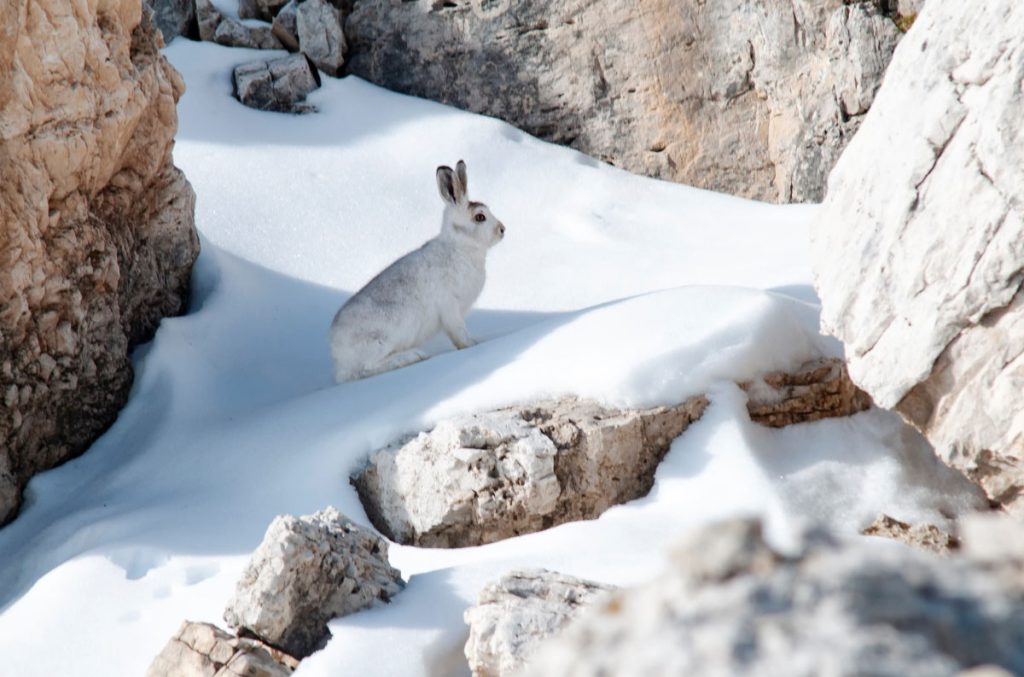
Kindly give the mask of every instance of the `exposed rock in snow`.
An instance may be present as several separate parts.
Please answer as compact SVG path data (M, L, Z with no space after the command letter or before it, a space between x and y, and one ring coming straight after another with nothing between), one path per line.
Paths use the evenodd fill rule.
M186 621L153 662L146 673L146 677L284 677L291 674L299 664L296 659L255 639L236 637L210 624Z
M301 54L294 54L289 56L267 61L259 61L243 64L236 67L233 75L236 95L240 102L249 107L269 111L302 113L315 111L315 107L305 102L305 97L320 86L315 71L310 65L306 57Z
M487 543L575 520L596 518L607 508L647 494L652 485L655 470L674 439L703 413L707 400L697 396L677 406L642 410L612 411L592 401L567 399L452 418L439 423L433 430L373 453L366 468L353 479L368 514L377 528L397 542L425 546L458 547Z
M257 19L269 22L273 20L279 11L289 0L239 0L238 9L238 14L241 19Z
M182 173L173 166L171 151L177 126L176 102L184 88L182 80L158 50L160 41L149 11L137 3L75 3L43 0L31 4L0 2L0 525L13 517L20 503L22 488L31 476L80 453L115 420L133 381L128 349L151 335L162 317L179 313L186 304L192 265L199 247L193 220L194 194Z
M542 641L554 635L583 608L592 603L614 587L544 570L514 571L485 586L480 592L478 605L465 611L464 618L470 629L470 635L465 647L465 653L474 677L498 677L512 675L537 648Z
M296 11L296 33L301 49L319 69L332 76L338 76L345 61L345 53L347 46L343 26L343 16L342 11L326 0L305 0L298 4Z
M929 0L899 49L865 123L830 177L828 197L813 230L812 249L824 329L844 341L852 377L880 406L897 409L925 434L943 459L981 484L992 498L1016 512L1024 511L1024 230L1024 91L1024 6L1011 0L969 5L948 0Z
M845 364L840 359L827 359L810 362L794 372L772 372L755 381L739 384L748 394L747 408L752 421L772 427L781 427L833 417L848 416L865 410L871 406L870 397L856 386L850 379Z
M748 197L778 201L820 201L826 175L856 129L877 88L901 33L891 18L877 11L877 3L842 0L796 0L779 4L749 0L653 2L601 0L535 0L487 2L469 0L458 2L357 2L345 28L351 47L348 71L389 88L498 117L544 139L566 144L628 170Z
M224 16L213 4L211 0L196 0L196 9L200 36L202 40L215 42L225 46L261 49L283 49L282 43L273 35L271 26L250 26L232 18Z
M166 43L170 43L175 37L188 34L193 24L196 20L194 0L146 0L146 4L153 10L156 27L160 29Z
M863 534L894 539L912 546L939 553L945 553L959 548L959 539L931 524L910 524L896 519L887 515L880 515L874 522L863 530Z
M947 676L977 665L995 664L1020 675L1024 668L1024 588L1008 584L977 563L906 549L879 547L865 540L840 544L819 533L807 537L801 555L791 558L776 552L762 540L758 523L738 521L707 526L674 552L670 571L646 586L614 593L585 611L554 640L544 645L527 664L526 675L616 675L683 674L718 675L884 675Z
M332 618L346 615L367 607L380 600L387 601L401 590L404 584L398 571L392 568L387 559L388 544L374 533L355 524L331 507L309 516L279 516L271 524L262 542L253 555L223 615L230 626L252 634L298 658L304 658L319 648L331 636L326 624Z
M285 48L293 52L299 51L300 47L298 40L297 19L297 4L295 0L291 0L277 13L273 20L272 31Z

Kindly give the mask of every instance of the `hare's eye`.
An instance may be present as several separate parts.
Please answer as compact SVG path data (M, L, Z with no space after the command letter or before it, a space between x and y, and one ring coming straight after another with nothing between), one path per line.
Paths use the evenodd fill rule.
M479 213L474 216L474 220L478 223L482 223L486 220L486 216L481 213Z

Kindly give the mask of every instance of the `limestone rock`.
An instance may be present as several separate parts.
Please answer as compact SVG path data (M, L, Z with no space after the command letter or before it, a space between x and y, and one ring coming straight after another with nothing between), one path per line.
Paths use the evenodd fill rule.
M486 585L480 593L478 605L465 611L464 618L471 631L464 650L474 677L498 677L511 675L522 666L543 640L553 636L583 609L614 588L610 586L545 570L513 571L495 582Z
M595 518L609 507L645 495L651 488L656 467L675 438L703 413L707 400L698 396L676 406L642 410L609 410L592 401L567 399L452 418L439 423L433 430L372 453L368 466L353 479L367 512L376 527L397 542L423 546L458 547L488 543L570 521Z
M146 677L285 677L293 672L299 664L296 659L255 639L235 637L210 624L186 621L153 662L146 673Z
M864 534L894 539L912 546L942 554L959 548L959 540L954 536L931 524L916 524L912 525L883 514L861 532Z
M0 3L0 525L13 517L20 504L20 491L31 476L79 454L114 421L133 381L128 349L151 336L161 318L181 312L186 306L192 264L200 248L193 220L195 194L170 157L177 125L175 104L185 88L180 77L158 50L161 43L150 11L137 2L72 3L56 0Z
M344 63L347 46L343 26L343 12L326 0L303 0L296 8L296 34L301 49L319 69L332 76L339 76Z
M273 34L271 26L250 26L232 18L224 16L213 4L210 0L196 0L196 8L200 39L227 46L260 49L283 49L283 45Z
M826 175L855 131L876 90L901 33L890 15L879 12L878 3L843 0L795 0L781 3L756 0L519 0L436 2L357 2L344 27L350 44L348 72L388 88L501 118L532 134L568 146L631 171L752 198L780 201L820 201Z
M829 193L813 229L812 253L824 329L844 341L852 378L883 407L897 409L926 436L943 459L981 484L992 498L1018 513L1024 510L1024 232L1024 91L1024 5L1008 0L969 6L949 0L929 0L901 45L861 130L831 175Z
M281 112L303 113L315 111L315 107L305 102L306 95L320 86L316 73L304 55L294 54L289 56L267 61L256 61L237 66L234 70L234 81L236 97L245 105L256 109Z
M781 427L833 417L849 416L869 408L871 404L870 397L852 383L844 363L838 359L815 360L804 365L794 372L776 372L770 373L755 381L739 384L748 394L748 412L753 421L771 427Z
M299 51L299 47L297 25L297 5L295 0L290 0L276 15L273 20L272 31L285 48L293 52Z
M326 624L332 618L346 615L367 607L380 600L387 601L401 590L404 584L398 572L387 561L387 543L374 533L355 524L331 507L305 517L279 516L271 524L262 542L253 555L223 615L230 626L250 633L300 659L317 650L331 636Z
M708 526L673 552L671 570L646 586L612 593L586 610L528 661L525 675L649 675L653 674L832 676L874 675L942 677L988 663L1018 675L1024 672L1024 589L1009 585L975 562L908 549L880 548L866 540L838 543L822 533L810 533L796 557L775 552L761 537L757 522L733 522Z
M146 4L152 9L156 26L162 33L165 43L169 43L178 36L185 36L192 32L194 24L196 20L194 0L145 0Z

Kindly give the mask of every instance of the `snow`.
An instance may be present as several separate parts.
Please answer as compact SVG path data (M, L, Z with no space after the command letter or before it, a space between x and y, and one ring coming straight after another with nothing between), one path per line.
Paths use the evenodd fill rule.
M186 79L175 158L196 189L203 250L194 273L194 300L189 315L164 321L152 342L135 351L136 378L130 401L116 423L85 455L32 480L21 517L0 531L0 649L5 675L140 675L184 618L223 624L219 616L246 561L275 514L309 514L331 503L364 525L369 523L347 479L373 449L452 414L569 392L631 407L673 402L704 391L712 401L704 417L674 443L650 495L587 521L472 549L435 550L392 545L391 558L409 585L392 603L331 622L334 640L299 666L299 676L461 674L462 614L484 583L517 566L541 566L621 585L644 581L664 566L664 550L687 528L728 515L763 513L774 538L783 543L800 525L815 519L850 537L883 511L902 519L943 523L976 499L932 457L926 443L891 414L875 410L848 418L769 431L750 422L737 381L841 350L819 334L807 249L807 227L816 207L767 205L627 174L564 148L547 145L501 122L381 90L356 78L330 79L311 98L320 114L291 116L247 110L230 97L232 65L268 54L176 40L165 51ZM490 252L487 286L467 325L481 344L457 353L440 337L429 344L430 360L364 381L333 385L326 331L339 304L383 266L437 233L441 211L433 169L461 158L468 161L471 197L486 202L508 227L507 238Z

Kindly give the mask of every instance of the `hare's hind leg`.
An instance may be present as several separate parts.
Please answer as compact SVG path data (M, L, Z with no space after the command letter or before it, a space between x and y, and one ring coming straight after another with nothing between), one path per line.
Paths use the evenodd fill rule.
M405 367L420 361L427 359L428 355L422 351L417 349L412 349L390 355L376 364L366 368L363 376L369 376Z

